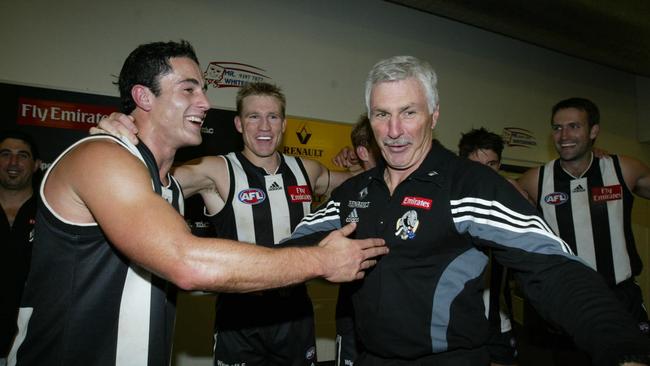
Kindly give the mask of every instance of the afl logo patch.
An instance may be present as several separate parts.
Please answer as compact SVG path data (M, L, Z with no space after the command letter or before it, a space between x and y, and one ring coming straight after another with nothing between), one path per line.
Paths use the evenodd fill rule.
M569 197L566 193L562 192L554 192L549 194L544 197L544 201L546 204L553 205L560 205L566 202L568 202L567 201Z
M260 203L264 201L266 197L265 193L261 190L256 188L251 188L253 189L248 189L240 191L238 195L239 201L246 204L255 205Z

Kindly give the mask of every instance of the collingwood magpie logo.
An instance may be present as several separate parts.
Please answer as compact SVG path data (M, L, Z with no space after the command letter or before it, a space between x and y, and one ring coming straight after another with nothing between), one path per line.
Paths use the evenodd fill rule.
M356 208L352 210L345 220L348 223L355 223L359 222L359 219Z
M282 187L277 183L279 182L274 182L269 186L268 191L273 191L282 190Z
M585 191L585 188L581 185L577 185L573 190L572 192L574 193L583 192Z
M417 212L414 210L408 210L396 223L396 230L395 235L400 238L404 240L409 239L413 239L417 230L419 225L419 221L417 217Z
M310 139L312 135L312 134L307 128L306 124L302 124L299 129L296 132L297 137L301 144L307 144Z

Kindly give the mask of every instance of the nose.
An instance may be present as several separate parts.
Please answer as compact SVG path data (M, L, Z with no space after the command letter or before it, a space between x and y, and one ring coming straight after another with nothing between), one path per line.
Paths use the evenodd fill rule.
M12 154L10 155L10 159L9 161L10 165L18 165L19 161L20 163L20 159L18 155L19 154Z
M396 138L402 135L402 124L400 119L399 116L391 116L391 117L388 123L388 136L391 138Z
M269 116L265 116L261 118L260 129L263 130L270 130L271 128L271 121L269 120Z
M198 106L201 110L206 111L210 109L210 104L206 94L203 90L199 95L197 100L196 102L197 108Z
M569 136L569 132L568 128L561 128L560 131L560 138L563 139L567 138Z

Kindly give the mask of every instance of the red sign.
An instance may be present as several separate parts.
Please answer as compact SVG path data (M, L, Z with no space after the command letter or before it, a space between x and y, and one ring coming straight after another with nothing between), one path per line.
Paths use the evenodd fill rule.
M290 198L291 202L312 202L312 195L309 186L305 185L299 186L288 186L288 191Z
M427 210L430 210L432 206L432 200L427 198L419 197L405 196L401 204L402 206L406 206L420 208Z
M598 187L594 187L591 189L592 197L592 202L601 202L605 201L618 200L622 199L622 185L612 185L614 186Z
M118 110L114 107L77 103L52 100L36 99L20 97L18 102L17 125L32 125L41 127L45 127L87 130L95 125L104 117Z

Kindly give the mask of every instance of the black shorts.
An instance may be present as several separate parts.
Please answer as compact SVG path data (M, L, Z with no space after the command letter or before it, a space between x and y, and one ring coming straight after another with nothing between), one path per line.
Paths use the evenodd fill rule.
M315 342L314 321L312 317L307 317L301 319L293 320L278 324L232 330L218 330L215 334L214 366L252 365L303 366L313 366L317 362Z
M295 287L269 291L256 294L219 294L215 319L214 366L244 365L311 366L317 363L316 353L313 308L304 284Z

